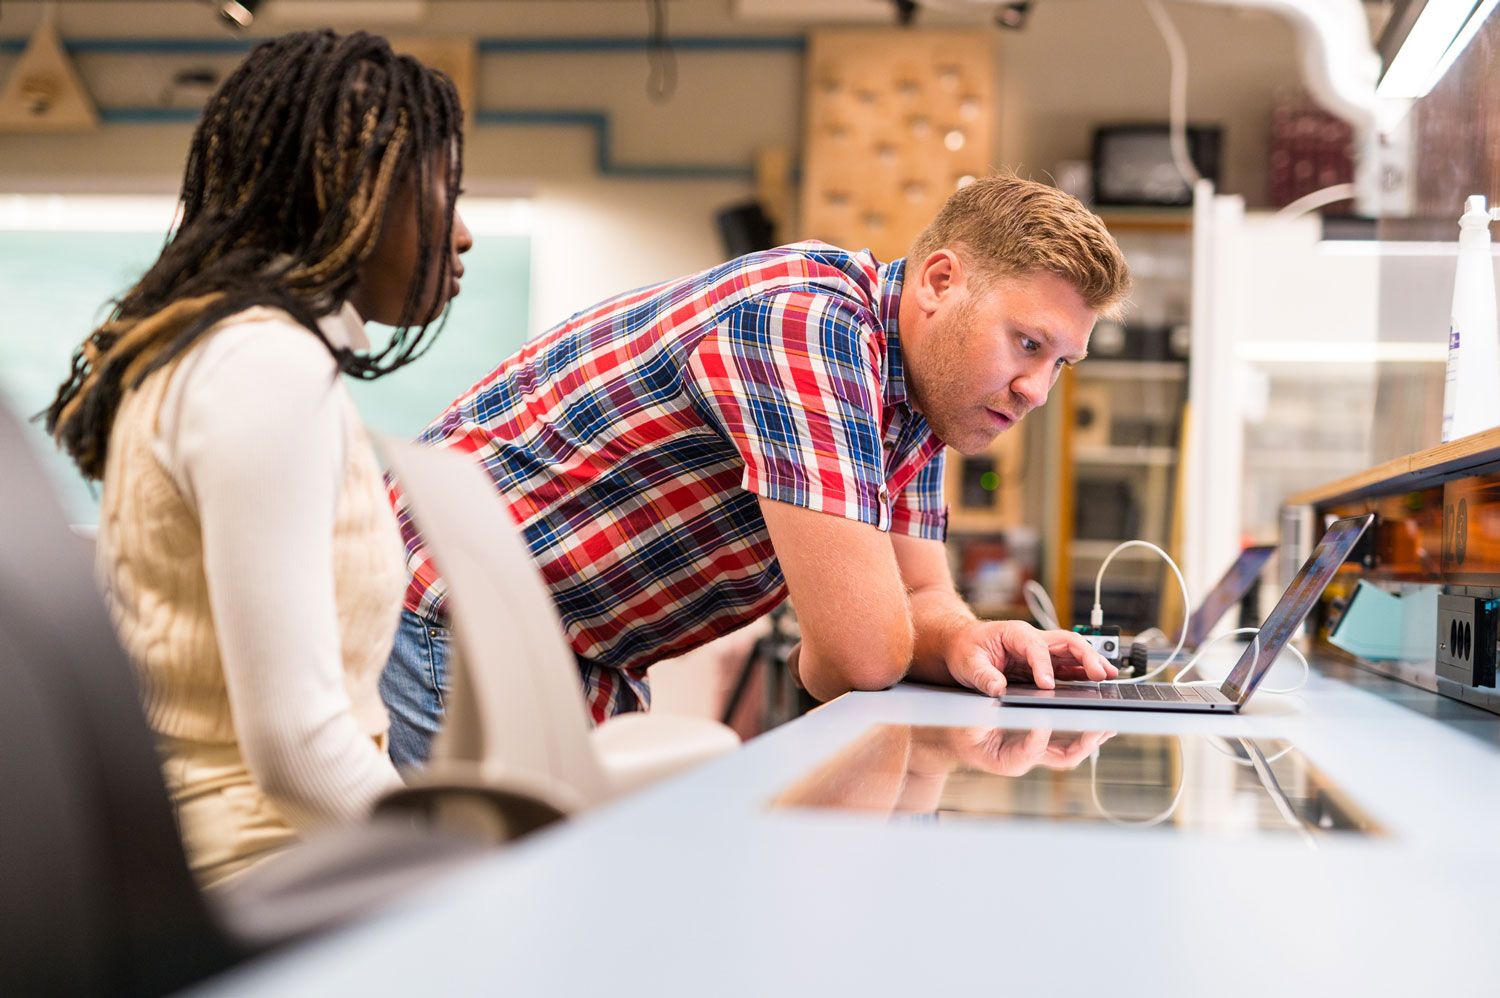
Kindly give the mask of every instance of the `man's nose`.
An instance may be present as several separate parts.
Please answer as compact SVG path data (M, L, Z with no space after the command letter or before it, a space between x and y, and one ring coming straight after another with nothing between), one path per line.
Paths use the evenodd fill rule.
M1052 385L1052 379L1048 370L1039 367L1027 371L1013 381L1011 386L1014 393L1026 402L1028 409L1038 408L1046 402Z

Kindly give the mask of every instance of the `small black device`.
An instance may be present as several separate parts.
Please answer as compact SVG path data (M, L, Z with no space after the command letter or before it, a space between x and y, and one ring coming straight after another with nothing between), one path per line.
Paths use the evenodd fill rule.
M727 206L716 213L715 220L727 258L732 259L752 253L769 249L777 245L775 226L759 202L751 201Z
M1095 129L1092 154L1094 203L1099 206L1187 206L1192 204L1193 192L1190 184L1181 174L1172 156L1170 127L1165 124L1120 124ZM1188 155L1200 175L1218 185L1220 177L1220 151L1223 131L1217 126L1192 125L1186 128Z

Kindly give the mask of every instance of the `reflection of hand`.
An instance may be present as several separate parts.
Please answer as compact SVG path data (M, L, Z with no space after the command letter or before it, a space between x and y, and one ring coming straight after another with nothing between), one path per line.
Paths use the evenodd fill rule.
M1039 765L1052 770L1071 770L1083 762L1103 743L1115 735L1113 731L1055 732L1041 728L1023 731L988 728L954 729L952 741L955 759L971 768L996 775L1016 777L1026 774Z
M1046 689L1054 688L1054 679L1097 681L1118 676L1118 670L1095 651L1081 635L1070 631L1056 630L1042 631L1023 621L981 621L964 628L950 643L944 654L949 670L956 682L992 696L999 696L1007 685L1007 674Z

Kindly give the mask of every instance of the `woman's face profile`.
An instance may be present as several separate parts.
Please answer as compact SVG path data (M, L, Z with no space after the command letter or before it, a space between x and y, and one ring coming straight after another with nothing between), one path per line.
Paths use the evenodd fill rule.
M372 252L359 266L359 279L349 299L365 320L394 326L401 324L408 292L414 282L421 281L420 304L429 308L429 314L409 317L408 324L421 325L435 320L459 290L463 267L459 257L473 246L473 238L456 209L449 245L441 246L448 194L446 165L439 160L429 165L427 189L421 190L416 170L395 189L385 211L382 229ZM426 274L417 273L422 239L418 211L420 197L425 197L426 242L434 248ZM445 252L449 258L449 278L445 287L438 288Z

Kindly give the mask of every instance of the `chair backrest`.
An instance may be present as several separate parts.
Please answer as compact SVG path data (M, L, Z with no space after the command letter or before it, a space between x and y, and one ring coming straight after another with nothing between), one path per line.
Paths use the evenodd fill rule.
M141 709L132 666L120 646L98 590L85 546L70 532L50 484L17 419L0 404L0 833L0 994L51 993L159 994L182 987L231 964L239 956L214 922L189 871L162 781L157 755Z
M552 799L574 799L578 805L590 805L607 797L605 778L589 736L591 731L575 660L553 602L508 509L487 475L467 456L387 438L380 443L390 469L401 484L427 548L448 587L448 609L457 649L449 670L448 712L428 765L434 779L443 779L443 766L477 766L482 779L543 783Z

